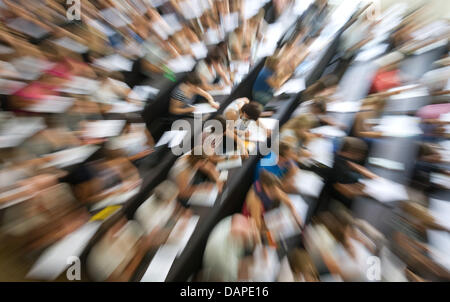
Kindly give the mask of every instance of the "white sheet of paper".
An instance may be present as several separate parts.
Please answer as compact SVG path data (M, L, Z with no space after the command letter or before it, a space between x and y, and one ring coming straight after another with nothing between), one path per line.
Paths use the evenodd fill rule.
M75 100L74 98L63 97L57 96L49 96L44 100L39 101L39 103L26 107L26 111L34 112L51 113L59 113L66 112L73 104Z
M100 82L89 78L75 76L71 78L70 82L66 83L63 88L58 89L58 91L80 94L90 94L94 92L99 88Z
M179 21L177 16L175 15L177 14L165 14L161 16L164 20L170 27L172 31L171 35L172 34L179 31L183 28Z
M43 166L48 167L54 166L60 168L62 168L79 163L84 161L97 151L100 147L96 145L83 145L85 146L76 147L67 149L53 153L45 155L46 156L50 155L54 158L48 163Z
M143 110L143 106L140 106L136 104L125 102L116 102L118 103L114 103L112 107L108 112L111 113L124 113L139 112Z
M374 129L376 131L381 131L383 134L383 136L396 137L409 137L419 135L423 133L419 126L420 122L420 118L416 117L404 116L384 116L380 121L380 125L375 126Z
M37 24L27 20L20 17L16 18L11 21L7 23L7 26L13 29L22 33L24 33L34 38L38 39L49 33L47 30L37 25Z
M222 23L224 31L227 32L227 33L232 31L239 26L239 17L237 12L229 14L223 16Z
M196 215L195 215L191 217L190 218L186 226L181 224L182 223L181 219L179 220L168 237L167 242L170 242L171 245L174 245L178 247L178 251L177 256L181 255L189 240L196 228L198 221L200 217ZM181 238L174 238L175 234L179 233L180 232L182 227L184 227L184 230Z
M447 45L448 42L447 39L443 39L443 40L438 41L434 43L432 43L415 51L414 54L416 55L420 55L425 53L442 46Z
M346 133L340 129L336 127L327 125L325 126L323 126L315 128L310 130L311 133L320 134L329 137L333 138L334 137L342 137L346 136Z
M208 207L213 207L217 198L218 194L218 190L216 186L211 190L198 190L193 193L190 198L187 204L194 205Z
M89 122L86 127L86 136L90 138L100 138L116 136L120 134L122 130L126 123L126 120L99 120L97 121Z
M101 225L101 221L93 221L87 223L72 233L68 235L50 247L46 249L35 263L27 275L27 278L42 280L54 280L72 263L68 261L71 256L79 257L89 241Z
M180 144L187 133L187 131L178 130L174 130L172 131L168 131L163 134L160 139L156 144L155 147L158 147L165 144L169 144L169 148L171 148Z
M430 175L430 179L431 183L439 185L447 189L450 189L450 176L440 173L431 173Z
M365 179L359 181L365 185L364 192L375 199L381 202L388 202L401 201L408 200L409 197L405 187L399 184L383 178L379 178L375 179L369 179L371 180Z
M370 157L369 159L369 163L373 165L385 168L391 170L402 171L406 168L405 167L403 163L390 160L383 158L378 158Z
M190 45L191 47L191 49L196 59L199 60L205 58L207 55L208 51L204 43L202 42L197 42L199 43L194 43Z
M9 95L13 94L27 85L25 82L8 80L4 79L0 79L0 94Z
M450 202L448 201L440 200L438 199L430 198L429 203L429 209L438 223L450 229Z
M88 51L89 49L88 47L68 37L63 37L52 41L56 44L69 50L79 53L84 53Z
M13 147L18 145L22 143L27 138L32 136L38 132L46 128L46 126L43 119L39 117L35 118L30 118L20 117L11 119L4 123L0 129L0 148Z
M219 171L225 170L229 170L234 168L241 167L242 165L242 161L241 157L237 157L236 159L227 160L217 163L216 168Z
M450 270L450 235L448 232L440 231L436 231L428 230L427 235L429 243L433 249L431 253L429 253L432 259L447 270Z
M137 187L127 192L120 194L115 194L100 201L91 206L90 211L94 211L105 208L105 207L113 205L117 205L122 204L129 200L130 198L138 193L140 189L140 186Z
M324 185L323 179L311 171L301 170L296 174L295 179L295 185L297 189L302 195L314 197L318 197Z
M280 269L280 261L278 257L277 251L275 248L267 246L263 247L264 246L258 245L253 253L253 263L251 267L250 274L250 280L254 282L272 282L276 281L276 278ZM265 249L266 253L263 253Z
M334 112L349 113L358 112L360 108L360 103L358 102L345 101L343 102L333 102L328 104L327 107L327 111L330 112Z
M177 73L188 72L192 70L196 62L191 56L187 55L185 56L180 56L176 58L171 60L167 63L169 68L175 73Z
M279 120L272 118L259 118L259 123L261 123L265 128L270 130L274 130L279 122Z
M223 170L220 172L219 179L220 181L225 182L227 180L228 176L228 170Z
M284 93L288 94L297 93L305 89L305 82L304 78L299 78L295 79L292 79L287 81L274 95L276 96L280 95Z
M214 108L208 103L200 103L202 104L198 104L194 105L195 109L194 114L203 114L212 113L217 111L218 110Z
M213 45L218 44L221 40L220 34L218 31L211 28L209 29L208 29L205 35L206 36L205 41L207 45Z
M118 54L114 54L106 57L100 58L93 61L94 65L96 65L108 70L115 71L132 71L133 61L130 60Z
M118 28L125 26L131 23L131 19L127 16L118 11L117 9L113 8L107 8L105 9L100 11L101 16L109 23Z
M140 282L164 282L172 266L174 261L178 254L179 248L178 246L168 245L162 245L158 250L154 256Z
M312 155L312 159L326 166L331 167L333 166L334 160L333 149L333 145L332 141L327 139L321 138L317 138L313 140L307 145L307 149L311 151Z
M229 95L231 94L232 88L231 86L228 86L220 90L211 90L207 92L212 96L223 95Z

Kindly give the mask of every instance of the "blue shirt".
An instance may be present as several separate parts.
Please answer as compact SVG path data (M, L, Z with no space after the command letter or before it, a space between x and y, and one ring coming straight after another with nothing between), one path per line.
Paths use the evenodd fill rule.
M288 166L281 166L277 164L278 157L272 150L268 155L264 156L261 160L258 161L255 172L254 178L255 182L259 180L261 171L265 170L275 175L280 179L284 177L287 173L289 169Z
M263 92L272 93L273 91L272 87L267 83L267 79L273 75L274 73L272 70L266 67L263 67L259 73L257 77L253 86L253 95L257 92Z

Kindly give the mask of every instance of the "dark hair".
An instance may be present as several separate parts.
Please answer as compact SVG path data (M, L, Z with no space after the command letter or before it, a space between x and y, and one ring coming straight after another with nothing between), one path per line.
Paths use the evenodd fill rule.
M207 64L213 64L211 63L216 62L220 61L221 57L220 52L219 54L218 49L214 48L214 50L213 48L205 59L204 59Z
M241 109L242 112L246 114L249 118L256 121L259 117L260 116L262 111L262 105L256 102L251 102L249 103L244 105Z
M313 102L312 106L317 109L322 113L325 113L326 111L326 101L322 98L318 98Z
M281 183L278 177L272 173L264 169L262 169L260 173L260 177L259 178L261 185L263 185L271 187L277 186L281 186Z
M186 77L184 81L185 83L190 84L197 86L201 84L201 81L197 74L193 72L190 72Z
M349 152L353 153L366 154L368 150L368 147L366 143L362 140L358 138L352 137L345 137L343 140L340 150L342 152Z

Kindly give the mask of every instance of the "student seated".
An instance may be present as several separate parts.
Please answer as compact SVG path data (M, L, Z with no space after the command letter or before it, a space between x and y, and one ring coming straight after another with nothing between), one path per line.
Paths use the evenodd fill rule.
M84 164L79 167L70 175L68 180L73 186L76 197L82 202L88 204L94 204L111 196L128 192L138 187L141 183L141 179L137 169L127 158L120 157L111 159L100 160Z
M6 235L20 240L24 245L24 252L40 251L45 248L56 242L77 229L89 220L89 216L85 208L75 199L69 186L64 183L59 183L56 176L48 174L40 174L22 180L16 183L13 195L5 192L8 196L4 196L1 205L13 201L4 210L2 221L2 227Z
M248 280L252 261L251 255L256 244L260 241L259 232L251 219L239 214L226 217L219 222L210 233L203 256L203 262L202 279L205 281L228 282L235 282L241 280Z
M278 87L274 87L269 83L269 79L274 75L280 61L280 59L274 56L271 56L266 59L264 66L259 73L253 85L252 92L252 98L257 102L264 105L271 101L273 98L275 91Z
M234 100L226 107L224 111L224 115L226 119L227 120L236 122L239 118L241 114L241 110L243 106L249 103L250 101L248 98L244 97L243 98L239 98L235 100Z
M221 57L218 51L213 51L204 59L199 62L196 67L195 71L197 75L202 81L201 88L206 91L213 90L219 90L224 88L224 86L228 86L232 84L221 62Z
M258 181L263 170L265 170L273 174L279 178L281 182L281 186L282 190L288 193L298 193L295 184L295 176L299 170L295 163L296 156L294 148L288 143L284 142L280 142L279 147L279 152L278 157L273 150L267 155L262 158L257 164L254 176L255 181Z
M159 234L155 231L147 235L139 223L133 220L127 220L124 216L111 227L101 239L91 249L87 257L87 267L89 276L93 281L124 282L130 281L140 263L148 251L153 247L157 247L161 243Z
M259 119L262 113L262 107L259 103L255 102L250 102L242 106L240 113L239 119L236 120L235 125L235 132L240 138L247 139L251 135L251 131L257 131L257 127L258 127L266 131L266 134L269 135L269 131L260 123Z
M319 136L308 131L314 126L315 119L313 115L309 114L303 114L291 119L282 127L280 135L281 140L290 144L293 146L297 154L297 162L303 157L310 157L311 153L306 148L309 143L314 139Z
M351 209L352 201L354 197L365 195L363 191L364 186L359 181L360 179L365 178L376 179L378 176L371 172L366 168L363 165L368 152L367 145L365 142L360 139L352 137L345 137L342 142L340 149L335 156L333 168L331 170L329 176L329 182L332 186L331 191L331 196L338 200L343 202L347 207Z
M195 73L190 73L185 80L174 89L171 94L170 104L169 108L169 112L172 116L177 117L189 115L195 111L195 107L193 105L196 100L197 95L204 97L212 107L218 109L220 106L213 98L209 93L200 88L201 81Z
M327 104L326 99L322 98L316 98L312 104L311 105L311 113L316 121L314 127L326 126L326 125L338 127L342 128L345 127L345 126L338 123L331 117L327 115Z
M181 203L186 206L191 196L197 191L211 191L216 185L220 193L224 183L219 178L219 174L214 163L210 160L210 156L208 156L201 146L197 146L188 153L177 159L174 165L169 172L169 179L177 185L179 191L178 198Z
M117 155L123 156L127 157L129 161L133 162L142 159L148 155L153 151L152 147L154 146L154 140L144 123L133 123L127 122L127 123L122 132L122 134L116 137L110 138L106 144L106 148Z
M259 230L263 231L266 229L263 218L264 213L278 207L282 203L288 207L299 225L303 224L298 214L287 194L283 191L280 180L273 174L262 169L259 179L254 182L246 197L242 212L245 216L253 218Z
M246 158L248 154L245 143L234 131L235 130L231 128L232 124L226 121L223 117L219 115L212 119L207 122L212 124L204 130L202 134L202 142L205 152L209 155L212 162L217 162L223 159L226 153L230 152L237 153L234 155L240 155ZM211 123L216 123L216 126ZM219 131L220 128L223 131Z
M372 128L375 124L372 122L375 120L381 118L387 101L383 98L376 98L367 100L360 111L355 115L353 126L349 134L363 139L368 142L375 138L378 138L382 136L382 133L378 131L374 131Z

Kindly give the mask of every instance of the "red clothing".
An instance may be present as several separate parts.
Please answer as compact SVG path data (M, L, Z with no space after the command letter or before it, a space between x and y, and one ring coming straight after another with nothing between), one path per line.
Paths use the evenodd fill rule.
M389 71L378 71L373 80L372 85L370 90L370 94L375 93L382 92L396 87L400 85L401 85L401 80L399 74L399 70L393 70Z

